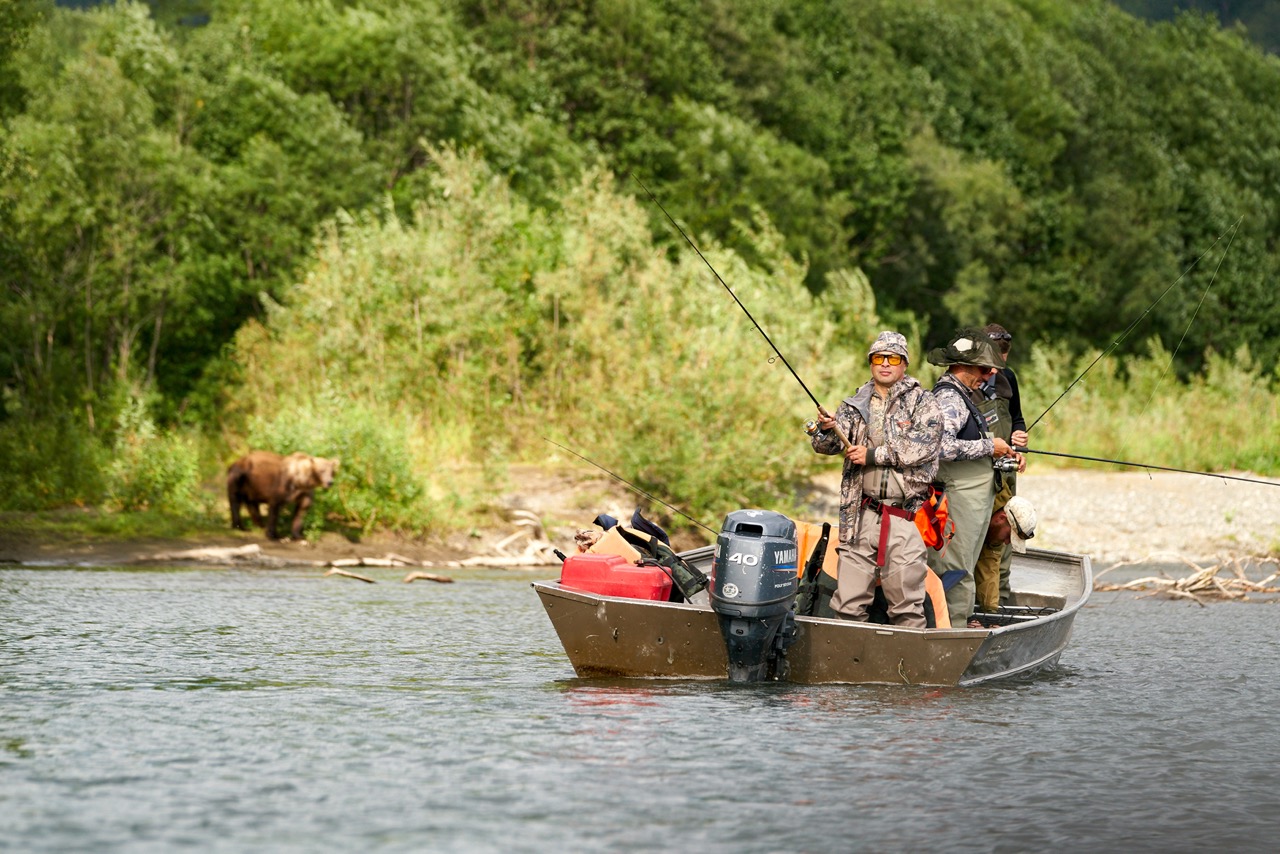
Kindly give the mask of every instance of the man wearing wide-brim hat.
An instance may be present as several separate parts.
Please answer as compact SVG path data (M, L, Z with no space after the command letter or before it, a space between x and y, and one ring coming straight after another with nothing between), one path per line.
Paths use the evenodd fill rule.
M941 451L937 478L946 491L950 518L954 525L954 535L944 552L929 551L928 564L943 580L952 627L965 626L975 607L975 585L973 571L981 551L992 514L995 491L994 459L1016 454L1007 442L990 434L986 421L973 402L971 393L1004 363L991 340L981 329L963 328L952 335L945 346L930 351L926 359L932 364L946 367L947 371L932 389L943 416Z

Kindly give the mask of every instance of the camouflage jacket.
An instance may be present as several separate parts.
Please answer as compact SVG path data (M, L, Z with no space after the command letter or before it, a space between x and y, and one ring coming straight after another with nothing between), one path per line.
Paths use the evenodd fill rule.
M905 376L890 389L885 408L886 442L873 450L874 464L895 469L901 474L908 497L908 509L915 510L926 496L937 471L943 421L936 399L912 377ZM854 445L869 445L870 402L875 386L870 380L852 396L843 400L834 414L838 427ZM857 536L858 511L862 497L862 468L846 461L841 486L840 541L846 544ZM843 446L834 431L819 431L810 438L816 453L834 455L843 454Z
M939 405L944 425L940 454L943 461L961 461L991 457L994 452L994 442L990 436L969 440L958 438L958 434L964 429L970 418L970 409L965 400L972 400L969 390L950 374L944 374L939 380L933 393ZM987 432L988 424L983 420L978 425L979 429Z

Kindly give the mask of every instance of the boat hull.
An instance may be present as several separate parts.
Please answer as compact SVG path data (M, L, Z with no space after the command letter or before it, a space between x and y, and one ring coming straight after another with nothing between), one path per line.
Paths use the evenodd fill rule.
M787 681L803 684L901 684L939 686L970 685L1032 672L1056 663L1069 640L1074 616L1087 599L1092 583L1089 557L1033 549L1015 558L1011 578L1019 606L1054 610L1042 616L1020 618L1011 625L987 629L917 629L798 616L796 642L787 650ZM557 582L533 583L578 677L728 679L728 664L717 616L707 605L663 602L603 596L563 587Z

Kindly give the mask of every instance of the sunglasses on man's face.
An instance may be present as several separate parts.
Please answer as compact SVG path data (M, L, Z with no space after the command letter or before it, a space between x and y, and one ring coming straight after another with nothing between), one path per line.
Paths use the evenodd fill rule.
M884 365L897 366L903 363L903 357L897 354L873 354L870 358L870 363L874 365Z
M1012 335L1007 332L994 332L989 334L989 338L995 341L1012 341Z

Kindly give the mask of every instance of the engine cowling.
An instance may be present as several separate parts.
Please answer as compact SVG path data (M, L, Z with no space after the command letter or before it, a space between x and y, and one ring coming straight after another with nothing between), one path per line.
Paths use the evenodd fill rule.
M794 605L799 583L796 526L786 516L772 511L740 510L727 515L717 541L709 594L712 609L717 613L728 656L730 682L752 682L785 678L785 650L794 636Z

